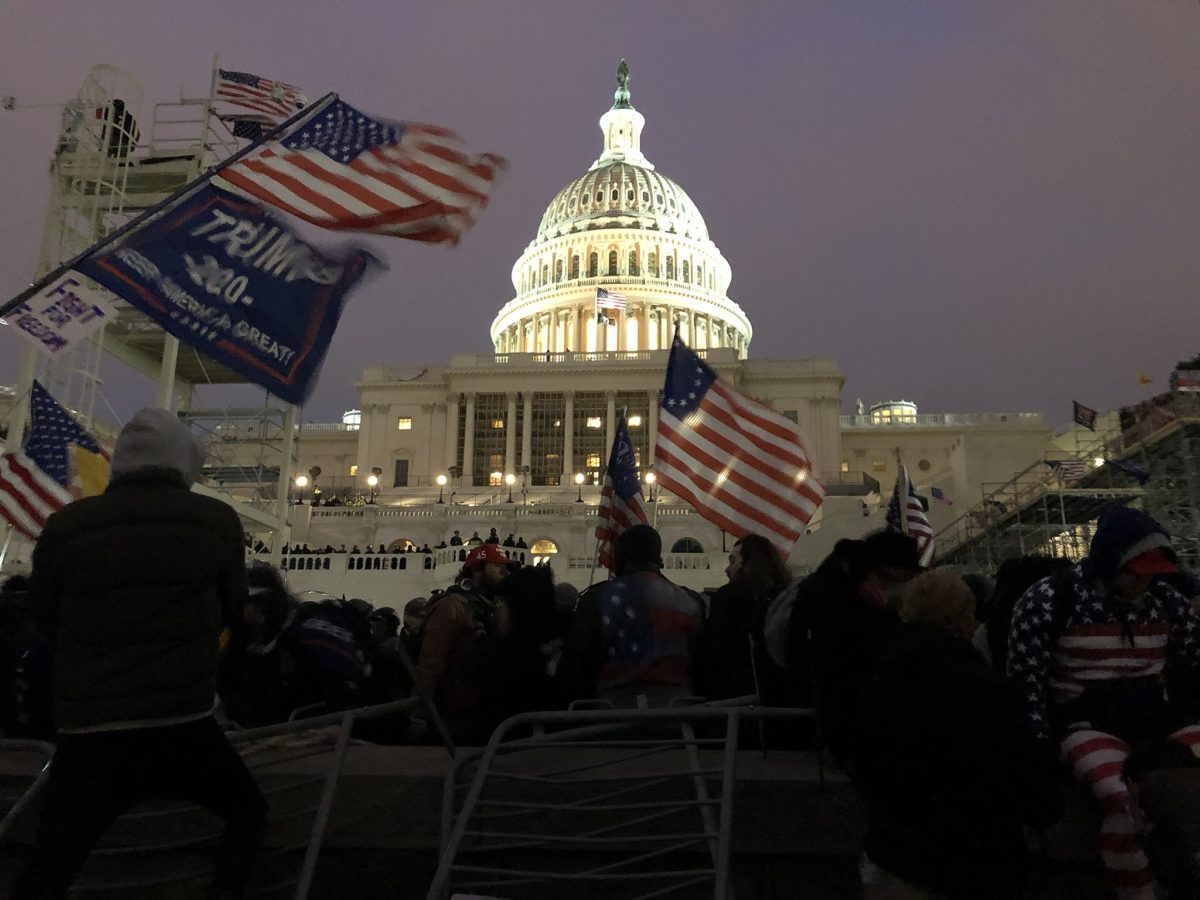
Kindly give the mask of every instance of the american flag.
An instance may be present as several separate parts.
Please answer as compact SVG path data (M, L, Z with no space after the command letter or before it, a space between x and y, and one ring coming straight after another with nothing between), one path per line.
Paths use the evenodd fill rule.
M787 555L821 503L826 489L812 473L813 465L799 426L768 406L736 391L676 336L669 359L656 440L656 469L660 484L691 504L700 514L737 538L759 533Z
M222 120L235 122L235 136L249 136L237 134L237 125L242 122L278 125L306 106L307 99L300 89L292 85L247 73L217 69L213 90L214 112Z
M67 489L70 477L69 464L69 447L75 444L90 452L106 456L98 444L45 389L40 383L34 380L31 391L31 427L22 452L9 452L0 457L0 513L19 531L31 538L36 538L50 514L73 499Z
M322 227L389 235L421 241L456 243L484 207L500 171L507 165L502 158L491 154L471 155L454 133L436 126L375 120L337 99L285 139L268 143L247 158L222 171L220 177L239 190Z
M933 561L935 549L934 535L921 500L909 478L906 467L901 464L891 499L888 505L885 521L889 529L910 535L916 540L921 566L928 567Z
M1060 480L1064 483L1072 483L1077 482L1083 478L1087 472L1087 464L1082 460L1063 460L1054 464L1055 471Z
M934 503L941 505L953 505L953 501L947 497L944 491L940 488L936 487L932 487L930 490L931 497Z
M597 309L615 309L622 310L626 308L627 298L625 294L607 290L603 288L597 288L595 304Z
M599 562L610 570L614 567L613 547L618 537L629 528L636 524L649 522L643 498L633 446L623 415L618 422L601 494L599 517L595 533L599 546Z

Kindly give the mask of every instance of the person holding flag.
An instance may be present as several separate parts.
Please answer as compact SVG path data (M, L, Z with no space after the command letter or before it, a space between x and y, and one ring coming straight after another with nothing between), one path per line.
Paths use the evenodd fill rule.
M15 898L63 897L106 828L124 811L147 799L168 798L203 804L225 820L212 896L241 896L265 833L267 804L239 754L226 739L213 714L220 635L223 625L239 621L248 596L242 525L231 505L190 491L202 468L204 450L185 424L164 409L142 409L121 430L112 457L112 479L104 494L67 504L48 517L34 550L30 589L31 608L38 628L55 642L53 716L59 738L45 787L35 849L16 881Z

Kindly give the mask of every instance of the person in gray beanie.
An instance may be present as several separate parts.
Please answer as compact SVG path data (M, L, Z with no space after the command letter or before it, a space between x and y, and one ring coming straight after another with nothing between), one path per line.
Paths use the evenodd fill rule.
M220 632L225 624L237 620L247 595L242 526L229 504L190 492L203 463L203 451L185 424L163 409L143 409L120 432L112 458L110 484L102 495L74 501L50 516L34 550L30 594L35 621L55 644L53 687L57 746L45 788L36 848L16 881L14 896L21 898L62 898L97 841L116 817L143 800L169 798L199 803L217 812L226 822L211 896L241 896L265 832L266 802L242 760L221 731L213 715Z

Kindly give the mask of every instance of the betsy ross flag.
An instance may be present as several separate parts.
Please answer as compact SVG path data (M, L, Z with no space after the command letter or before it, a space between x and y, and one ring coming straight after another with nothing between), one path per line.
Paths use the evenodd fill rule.
M598 521L595 534L599 544L599 562L611 571L614 566L613 548L618 537L631 526L648 522L633 446L627 430L625 419L623 414L618 422L601 493Z
M284 82L271 80L249 73L217 69L214 74L213 99L214 112L221 120L233 123L235 137L257 137L259 133L249 127L253 125L278 125L305 107L308 101L300 89Z
M626 308L627 302L627 297L623 294L597 287L595 305L597 309L615 309L622 310Z
M472 155L454 133L436 126L394 122L373 118L337 99L281 140L269 142L249 156L221 171L218 177L240 191L324 228L388 235L427 242L457 243L483 209L505 161L493 154Z
M691 504L701 515L738 539L754 532L763 536L786 556L825 497L824 487L814 475L812 461L798 425L770 407L735 390L676 336L669 359L656 439L655 466L660 484Z
M935 551L933 531L926 515L925 507L910 480L905 466L901 465L891 499L888 504L885 521L889 529L911 536L916 540L920 565L926 568L932 563Z
M97 468L106 468L107 456L95 440L38 382L34 380L31 393L30 430L22 452L9 452L0 456L0 514L19 531L35 540L49 515L72 500L69 490L72 452L76 447L84 451L80 458L97 457L105 462Z

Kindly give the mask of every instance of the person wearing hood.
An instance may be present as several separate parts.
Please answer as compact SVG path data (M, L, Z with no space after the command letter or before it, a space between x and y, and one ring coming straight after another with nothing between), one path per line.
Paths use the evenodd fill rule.
M121 430L112 458L110 484L102 495L74 501L50 516L34 549L30 591L35 620L55 644L53 683L57 748L42 795L43 805L34 852L16 881L15 898L62 897L105 830L122 812L148 799L169 798L206 805L225 820L213 896L241 896L266 828L266 802L241 758L222 733L213 715L220 635L224 626L237 620L247 596L242 527L235 511L225 503L190 492L201 471L204 453L185 424L163 409L142 409Z
M1101 515L1086 559L1033 585L1016 604L1009 636L1009 676L1023 692L1029 728L1051 753L1056 749L1075 775L1097 798L1101 814L1100 852L1111 887L1120 898L1152 898L1157 890L1136 830L1123 765L1132 749L1147 742L1168 738L1200 756L1200 727L1179 698L1192 695L1200 672L1200 613L1161 576L1177 574L1176 555L1164 528L1146 513L1121 506L1110 506Z
M653 527L638 523L621 534L614 545L614 579L582 595L556 672L567 698L594 697L610 700L617 707L637 707L639 696L645 696L651 706L666 706L673 699L692 695L692 671L694 652L704 620L703 602L694 592L675 584L662 575L661 538Z

